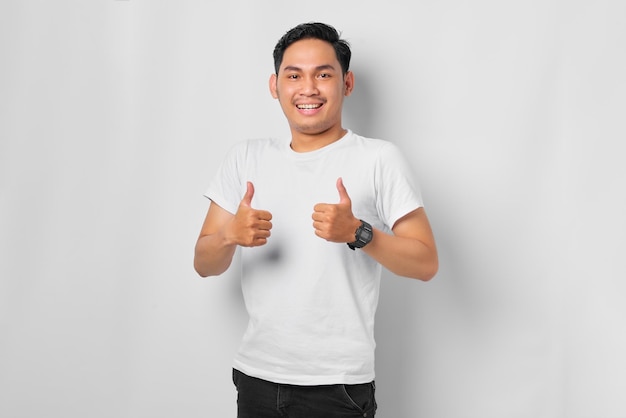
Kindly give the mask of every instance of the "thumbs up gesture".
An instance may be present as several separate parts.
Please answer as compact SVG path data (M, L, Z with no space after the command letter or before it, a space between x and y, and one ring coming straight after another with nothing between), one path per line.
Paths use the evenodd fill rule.
M339 203L334 204L324 203L315 204L312 219L316 235L328 241L342 243L353 242L355 238L355 232L362 222L353 215L351 204L351 200L341 178L338 178L336 185L339 195Z
M272 217L271 213L267 211L254 209L250 206L255 192L254 186L251 182L247 182L247 189L245 194L239 205L238 209L228 228L233 241L240 246L251 247L264 245L271 234L270 231L272 227L271 221Z

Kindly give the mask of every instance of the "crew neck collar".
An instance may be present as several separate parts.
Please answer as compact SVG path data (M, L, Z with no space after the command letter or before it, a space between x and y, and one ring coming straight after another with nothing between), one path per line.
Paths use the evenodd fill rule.
M340 146L351 138L353 134L350 129L346 129L346 133L341 137L335 141L318 149L311 151L302 152L298 152L294 151L291 147L291 139L284 142L285 150L292 158L302 160L312 159L331 151L336 148Z

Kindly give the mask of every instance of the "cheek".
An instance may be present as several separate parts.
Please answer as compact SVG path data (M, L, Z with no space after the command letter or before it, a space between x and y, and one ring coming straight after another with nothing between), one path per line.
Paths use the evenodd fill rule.
M290 89L289 86L281 85L283 86L277 86L275 90L276 97L280 101L285 103L289 103L293 94L293 89Z
M284 113L289 112L291 107L290 102L289 100L285 99L285 97L283 96L278 96L277 99L279 103L280 107Z

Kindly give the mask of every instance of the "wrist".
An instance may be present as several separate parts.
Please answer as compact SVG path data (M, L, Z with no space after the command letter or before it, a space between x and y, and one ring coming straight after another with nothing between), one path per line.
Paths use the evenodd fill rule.
M233 221L227 223L218 231L218 235L220 242L223 247L227 247L234 246L238 245L237 235L233 231Z
M357 248L362 248L371 242L373 235L373 230L372 226L368 223L362 220L358 220L357 226L355 230L354 241L347 243L348 247L353 250Z

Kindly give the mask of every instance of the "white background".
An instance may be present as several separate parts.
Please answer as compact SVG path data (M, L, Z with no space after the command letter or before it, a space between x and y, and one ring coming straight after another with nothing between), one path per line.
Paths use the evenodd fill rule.
M377 323L377 390L380 418L626 418L626 267L625 125L626 105L626 3L618 0L443 1L351 0L328 2L256 1L40 0L1 3L0 20L0 417L106 418L235 417L235 392L230 379L231 360L246 322L235 269L218 278L200 279L192 269L193 247L208 205L202 194L228 147L244 138L287 135L287 124L267 88L274 44L287 29L303 21L320 20L335 25L352 44L356 89L345 105L344 124L362 135L387 139L403 148L419 179L440 251L440 273L429 284L384 274Z

